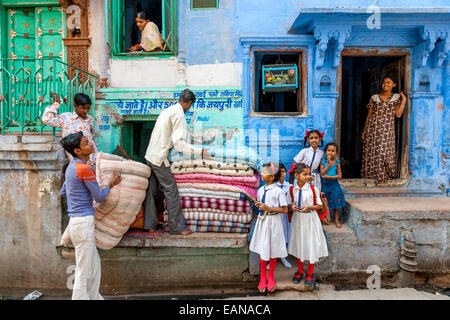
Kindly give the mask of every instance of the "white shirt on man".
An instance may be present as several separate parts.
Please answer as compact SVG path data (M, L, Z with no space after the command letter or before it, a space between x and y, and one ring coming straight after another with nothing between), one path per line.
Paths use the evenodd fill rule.
M180 103L177 103L162 111L157 120L154 128L151 137L146 153L145 157L151 164L159 167L164 163L166 167L170 166L168 159L168 155L171 149L174 148L178 151L188 156L194 155L202 155L202 149L194 146L186 142L187 132L184 111Z

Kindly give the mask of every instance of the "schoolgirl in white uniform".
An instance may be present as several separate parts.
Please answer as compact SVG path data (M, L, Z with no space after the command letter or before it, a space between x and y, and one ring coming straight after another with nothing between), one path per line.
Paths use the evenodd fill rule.
M320 192L317 187L313 186L309 183L310 179L310 168L301 162L294 167L293 172L297 181L292 190L293 200L290 195L288 196L289 212L292 213L292 228L289 242L288 253L297 258L298 264L298 272L294 274L293 282L297 284L302 280L304 271L303 264L305 260L309 260L309 266L307 270L305 286L313 286L315 278L313 273L314 269L314 265L322 257L328 256L328 250L326 240L317 211L321 208L322 204L320 197Z
M289 190L289 189L291 185L288 181L285 180L287 174L287 170L285 166L281 163L279 165L281 174L280 178L276 183L283 191L285 194L287 198ZM286 248L288 245L289 238L290 236L291 228L291 224L288 220L288 219L287 215L281 215L281 218L283 226L283 230L286 242ZM281 261L286 268L290 269L292 266L286 258L281 258Z
M321 178L319 170L320 164L322 159L324 155L323 151L318 148L320 143L323 148L323 133L321 133L317 130L310 131L306 131L304 139L304 148L294 158L295 163L304 163L311 168L311 183L319 189L319 192L321 189ZM307 143L310 145L306 148Z
M286 241L284 237L281 215L287 215L287 200L285 194L276 184L280 177L280 170L273 163L263 164L261 178L266 184L258 190L257 201L255 204L259 209L258 217L250 244L250 250L260 255L261 279L257 289L263 294L267 288L269 292L274 292L276 289L274 274L277 258L283 258L287 257ZM266 268L268 260L269 262L269 276L267 281Z

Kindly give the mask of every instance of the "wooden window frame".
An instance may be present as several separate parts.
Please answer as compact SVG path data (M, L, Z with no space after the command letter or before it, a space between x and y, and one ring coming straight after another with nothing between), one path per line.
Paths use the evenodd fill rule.
M252 90L252 108L250 114L253 117L303 117L307 115L306 98L307 90L306 92L307 59L307 53L305 49L254 49L252 47L251 53L253 60L251 68L253 69ZM298 70L298 82L299 88L297 91L297 112L260 112L256 111L256 93L259 88L259 84L256 83L256 69L255 53L294 53L299 53Z
M162 38L171 50L167 52L145 52L135 53L125 52L124 44L125 30L124 14L122 14L125 6L125 0L105 0L106 26L106 41L110 49L111 58L116 59L131 59L154 58L167 58L176 56L177 52L177 12L178 0L161 0L162 8L162 30L160 30ZM113 18L118 16L123 16L122 20Z

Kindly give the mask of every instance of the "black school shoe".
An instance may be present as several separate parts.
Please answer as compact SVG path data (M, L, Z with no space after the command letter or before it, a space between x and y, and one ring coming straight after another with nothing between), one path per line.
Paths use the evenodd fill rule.
M295 274L292 280L294 282L292 283L299 284L303 278L304 274L303 273L295 272Z
M305 281L305 285L306 287L310 287L314 285L315 281L315 277L313 273L312 275L307 274L307 277L311 277L313 279L311 280L306 279Z

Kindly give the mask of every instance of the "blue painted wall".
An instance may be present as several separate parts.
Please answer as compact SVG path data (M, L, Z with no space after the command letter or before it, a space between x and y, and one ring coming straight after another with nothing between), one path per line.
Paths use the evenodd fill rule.
M302 138L306 130L316 128L326 132L325 142L334 141L336 126L336 107L339 101L339 67L341 50L350 48L379 54L400 51L408 55L410 80L408 109L404 116L409 132L408 187L415 189L449 190L450 131L449 126L450 80L448 51L450 47L450 8L448 0L407 0L377 1L376 5L381 8L381 30L370 30L365 23L370 14L365 11L374 2L357 0L336 1L314 0L296 1L248 0L244 1L220 0L220 9L195 11L189 9L189 0L180 0L179 4L180 50L188 65L236 62L243 64L242 88L243 96L243 126L249 136L247 143L259 147L269 146L267 160L272 160L271 149L273 144L270 138L256 137L253 133L263 129L273 130L278 129L280 133L280 161L289 166L294 155L301 150L303 142ZM305 113L300 117L263 117L253 114L254 52L258 50L293 49L304 50L304 63L308 71L304 81L306 98ZM330 91L322 93L319 83L324 75L331 79ZM426 89L419 84L429 78L430 84Z

